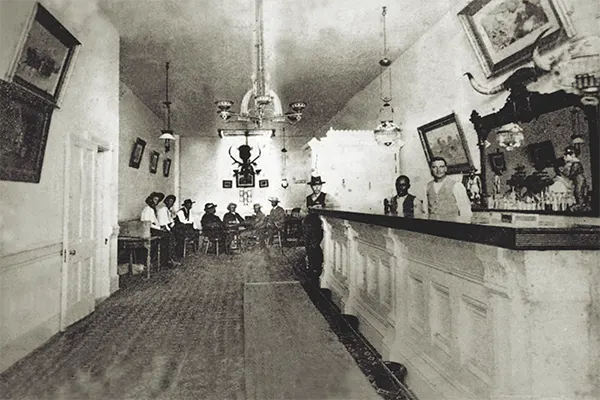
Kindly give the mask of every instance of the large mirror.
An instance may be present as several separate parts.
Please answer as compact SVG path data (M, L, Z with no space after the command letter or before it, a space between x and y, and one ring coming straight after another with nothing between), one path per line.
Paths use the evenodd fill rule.
M481 117L475 110L471 118L478 133L481 156L481 175L483 191L482 209L574 215L598 216L599 163L598 138L598 106L583 105L578 96L558 92L546 95L524 90L518 93L512 92L504 108L496 113Z

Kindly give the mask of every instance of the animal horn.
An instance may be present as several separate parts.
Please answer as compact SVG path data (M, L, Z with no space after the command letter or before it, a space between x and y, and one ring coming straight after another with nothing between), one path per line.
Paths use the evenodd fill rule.
M505 82L501 84L495 86L491 88L488 88L484 87L476 81L471 73L468 72L463 75L466 75L469 79L469 81L474 90L482 94L487 95L492 95L498 93L502 91L506 88Z
M260 157L262 153L261 152L260 145L258 148L259 153L257 157L253 160L249 163L251 164L255 164L253 163Z
M548 28L542 32L534 42L534 48L533 52L532 57L534 64L537 68L547 72L551 71L551 63L542 59L539 50L539 43L544 35L551 29Z
M235 162L231 164L240 164L239 161L238 161L232 156L231 152L232 146L230 146L229 150L229 154L230 158Z

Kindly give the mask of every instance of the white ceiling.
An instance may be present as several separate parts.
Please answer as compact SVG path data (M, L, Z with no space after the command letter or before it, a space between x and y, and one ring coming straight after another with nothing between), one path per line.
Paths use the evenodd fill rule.
M251 88L253 67L253 37L255 5L253 0L100 0L100 4L121 34L121 80L156 114L162 116L165 84L164 67L166 61L170 61L170 88L173 104L172 127L181 135L216 135L217 128L224 126L217 117L214 101L218 99L234 100L234 110L239 110L239 104L245 92ZM280 97L286 112L288 103L297 100L308 102L304 117L297 126L302 135L315 135L354 95L376 78L380 71L378 61L382 56L383 40L381 22L381 4L370 0L264 0L266 70L270 78L270 85ZM389 3L386 20L389 53L392 59L398 56L448 11L448 1L399 0Z

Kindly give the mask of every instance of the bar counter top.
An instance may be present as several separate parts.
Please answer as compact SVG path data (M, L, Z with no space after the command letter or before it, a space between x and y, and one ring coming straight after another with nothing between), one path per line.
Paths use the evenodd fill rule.
M336 209L313 209L317 214L327 217L420 233L441 237L458 240L495 246L515 250L600 250L600 226L595 219L575 218L577 217L565 218L558 216L540 216L529 214L514 214L482 212L475 212L471 220L446 220L422 218L409 218L380 214L374 214Z

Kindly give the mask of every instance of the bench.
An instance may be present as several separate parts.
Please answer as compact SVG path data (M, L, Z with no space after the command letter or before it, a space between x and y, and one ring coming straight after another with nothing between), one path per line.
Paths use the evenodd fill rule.
M129 272L132 273L133 255L136 249L146 249L146 260L147 278L150 278L151 260L151 254L152 244L156 241L157 255L157 270L159 270L161 262L160 249L160 236L151 236L150 221L130 220L119 222L119 229L118 245L119 249L129 250Z

